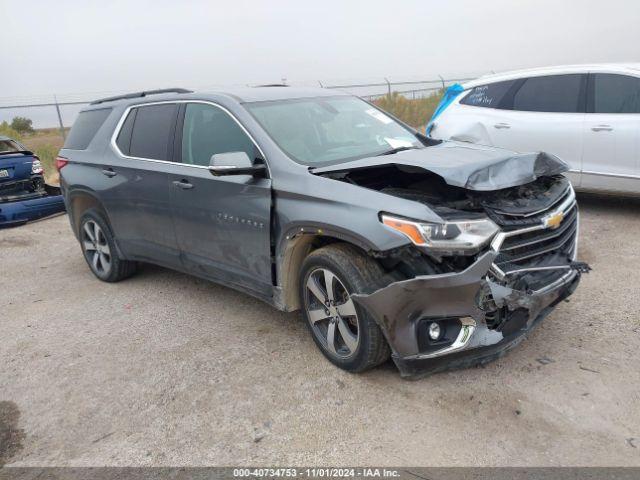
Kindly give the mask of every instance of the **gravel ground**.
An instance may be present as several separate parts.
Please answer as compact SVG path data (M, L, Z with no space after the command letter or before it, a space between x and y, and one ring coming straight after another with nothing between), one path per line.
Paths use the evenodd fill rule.
M145 266L137 276L118 284L104 284L92 277L64 216L0 232L0 466L171 465L397 465L640 466L640 214L640 201L581 196L581 258L593 267L569 303L563 303L520 347L485 367L444 373L413 382L403 381L391 363L363 375L350 375L335 368L321 357L297 313L284 314L242 293L161 268Z

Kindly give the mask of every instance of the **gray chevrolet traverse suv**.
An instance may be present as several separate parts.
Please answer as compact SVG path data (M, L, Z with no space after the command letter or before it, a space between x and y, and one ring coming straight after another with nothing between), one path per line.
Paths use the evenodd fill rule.
M267 86L201 94L178 89L144 92L98 100L80 113L57 160L69 221L92 273L105 282L115 282L132 275L142 261L190 273L249 293L284 311L302 310L315 343L329 360L346 371L361 372L392 358L404 377L489 361L516 344L561 301L573 292L588 265L577 262L578 209L572 187L562 174L568 167L560 159L545 153L519 154L498 148L432 140L358 97L327 90Z

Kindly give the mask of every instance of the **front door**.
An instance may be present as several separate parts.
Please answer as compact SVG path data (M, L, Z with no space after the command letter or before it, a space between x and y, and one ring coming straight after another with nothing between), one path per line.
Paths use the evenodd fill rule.
M178 243L185 267L194 273L224 283L229 283L246 288L263 295L270 295L272 286L270 230L271 204L271 180L267 178L255 178L249 175L214 177L207 168L212 155L231 152L245 152L252 159L261 157L258 148L240 124L224 109L214 104L201 102L182 104L177 134L176 157L181 159L181 165L174 165L170 177L173 216Z
M589 89L589 103L584 132L585 144L583 159L583 177L582 186L586 189L609 191L636 192L640 191L640 78L625 75L597 73L590 76Z

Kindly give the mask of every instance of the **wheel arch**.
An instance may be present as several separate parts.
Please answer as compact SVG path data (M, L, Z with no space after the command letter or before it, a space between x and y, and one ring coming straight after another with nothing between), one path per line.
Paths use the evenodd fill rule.
M312 252L320 248L333 243L344 243L349 244L366 254L372 250L371 245L364 242L359 238L352 235L316 227L296 227L291 234L283 236L277 250L276 274L277 284L281 292L279 305L282 310L289 311L299 310L301 306L298 294L300 285L299 272L306 257Z
M107 224L113 235L113 240L119 255L123 258L125 258L119 244L107 211L100 200L92 191L83 189L74 191L69 193L68 210L69 219L74 235L79 238L80 219L85 212L91 209L96 210L101 216Z
M100 213L111 229L111 223L105 208L95 194L87 190L75 190L69 194L69 218L75 235L77 236L79 231L81 217L88 209L95 209Z

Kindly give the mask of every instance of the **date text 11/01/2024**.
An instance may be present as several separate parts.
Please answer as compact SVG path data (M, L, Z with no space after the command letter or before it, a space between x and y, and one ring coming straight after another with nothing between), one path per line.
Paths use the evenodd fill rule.
M395 478L401 477L399 471L395 469L379 468L250 468L233 469L233 478L272 478L276 477L293 478Z

